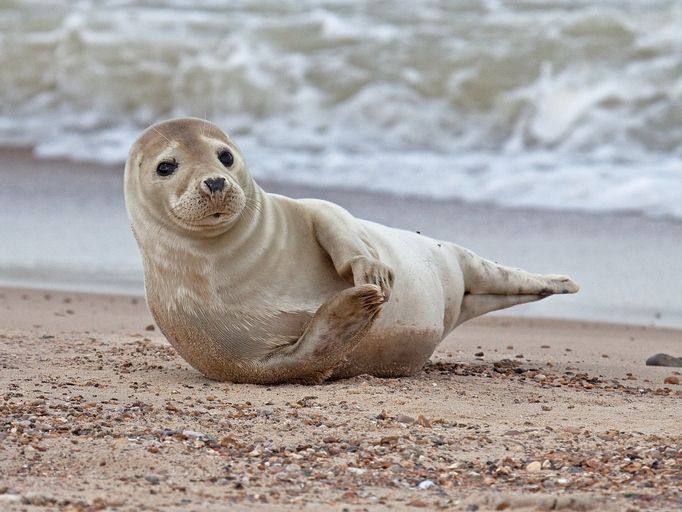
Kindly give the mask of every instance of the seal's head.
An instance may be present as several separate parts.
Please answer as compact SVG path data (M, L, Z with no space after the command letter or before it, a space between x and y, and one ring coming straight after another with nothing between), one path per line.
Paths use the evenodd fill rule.
M193 118L181 118L158 123L148 128L133 145L130 151L125 170L125 187L126 203L136 236L143 227L157 231L159 227L194 236L215 236L225 232L237 222L247 203L249 192L253 185L238 148L224 132L210 122Z

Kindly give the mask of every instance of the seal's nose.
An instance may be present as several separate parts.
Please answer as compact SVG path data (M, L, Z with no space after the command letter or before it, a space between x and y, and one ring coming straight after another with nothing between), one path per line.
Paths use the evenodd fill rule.
M215 193L220 192L224 189L226 179L221 177L219 178L209 178L203 181L208 188L211 193Z

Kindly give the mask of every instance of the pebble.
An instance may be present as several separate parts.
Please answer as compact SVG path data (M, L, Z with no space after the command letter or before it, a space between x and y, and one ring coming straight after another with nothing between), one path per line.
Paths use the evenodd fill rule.
M474 354L475 357L484 357L484 352L480 351Z
M533 461L526 466L526 471L531 472L537 472L541 471L542 467L542 464L538 461Z
M144 479L148 482L153 485L159 485L160 481L160 478L156 475L152 474L144 475Z
M682 358L678 357L674 357L670 355L663 353L659 353L653 356L652 356L646 360L646 366L651 366L682 367Z
M667 384L679 385L680 384L680 380L679 377L675 376L669 376L664 379L664 383Z
M415 418L403 414L399 414L395 419L397 422L405 424L412 424L416 422Z
M212 437L204 433L199 432L190 430L183 430L182 433L186 437L195 439L203 441L207 441L212 439Z
M424 480L418 484L418 488L421 490L426 490L436 485L432 480L426 479L428 480Z

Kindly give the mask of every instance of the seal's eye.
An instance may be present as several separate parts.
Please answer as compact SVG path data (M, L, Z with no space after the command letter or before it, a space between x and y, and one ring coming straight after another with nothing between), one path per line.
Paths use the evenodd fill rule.
M158 164L156 171L158 175L163 176L169 176L174 173L178 166L176 162L165 161Z
M226 167L230 167L232 166L234 162L234 158L232 154L229 150L223 150L218 156L218 158L222 164Z

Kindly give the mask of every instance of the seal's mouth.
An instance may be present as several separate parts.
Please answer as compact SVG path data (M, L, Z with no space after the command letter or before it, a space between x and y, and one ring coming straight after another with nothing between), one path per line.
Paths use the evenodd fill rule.
M193 218L189 218L181 216L176 211L171 210L173 218L182 225L192 229L213 228L232 221L237 215L230 210L226 210L221 208L222 209L212 209L200 216Z
M228 207L219 207L221 208L212 209L200 218L193 222L196 224L206 226L213 226L232 221L235 218L239 215L239 211L233 211L233 209Z
M170 203L170 210L177 223L184 227L194 231L204 229L213 230L227 226L236 221L244 210L246 199L241 189L232 186L226 194L213 194L207 197L206 194L198 194L195 190L191 189Z

